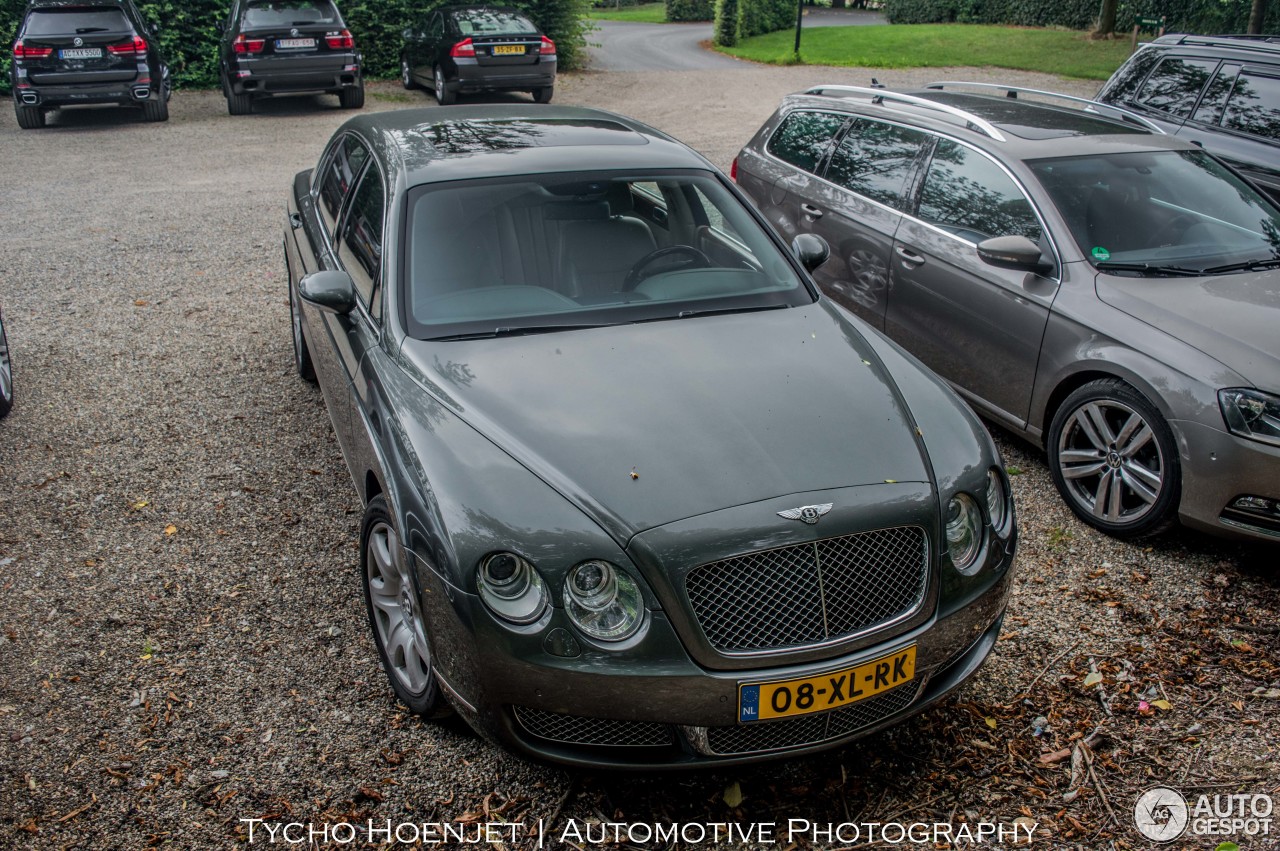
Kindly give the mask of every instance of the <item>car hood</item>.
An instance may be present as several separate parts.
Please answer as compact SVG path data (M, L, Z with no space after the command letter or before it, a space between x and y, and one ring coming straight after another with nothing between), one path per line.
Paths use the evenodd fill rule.
M1261 272L1233 274L1201 278L1137 278L1098 274L1096 281L1097 291L1102 301L1196 348L1217 360L1258 388L1273 391L1280 390L1280 286L1280 269Z
M782 495L890 481L930 482L929 469L915 425L874 352L847 316L825 303L758 313L700 317L621 326L465 341L405 341L403 356L454 412L594 518L619 541L627 541L638 532L673 521Z

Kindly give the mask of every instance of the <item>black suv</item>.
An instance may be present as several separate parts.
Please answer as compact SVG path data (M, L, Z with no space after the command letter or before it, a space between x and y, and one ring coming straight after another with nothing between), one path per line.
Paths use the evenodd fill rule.
M1138 112L1168 132L1196 143L1217 154L1270 194L1280 199L1280 36L1210 36L1166 35L1142 47L1103 86L1096 99Z
M353 37L332 0L234 0L225 26L220 47L220 76L230 115L250 114L253 98L280 93L331 93L339 95L342 108L360 109L365 99L362 72L362 56L356 49Z
M155 45L155 28L147 24L132 0L105 0L93 3L68 3L63 0L32 0L27 6L14 43L10 75L17 121L24 130L44 127L48 110L79 104L114 104L140 107L147 121L167 121L171 86L168 68Z

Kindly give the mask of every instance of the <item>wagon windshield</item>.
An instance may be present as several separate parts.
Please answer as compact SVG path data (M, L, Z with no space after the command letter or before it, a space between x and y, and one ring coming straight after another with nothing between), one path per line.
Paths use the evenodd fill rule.
M1099 269L1126 274L1212 274L1273 265L1280 256L1280 212L1272 202L1205 153L1198 151L1148 151L1039 160L1029 164L1052 198L1084 255Z
M680 318L701 314L786 308L815 300L791 261L729 190L710 172L666 171L659 173L578 173L511 177L427 185L410 192L403 301L409 334L424 339L494 336Z

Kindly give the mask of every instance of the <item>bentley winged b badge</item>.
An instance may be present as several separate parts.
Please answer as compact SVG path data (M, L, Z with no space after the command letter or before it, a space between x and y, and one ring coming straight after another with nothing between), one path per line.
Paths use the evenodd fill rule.
M833 503L822 504L799 507L777 512L778 516L793 520L800 520L809 525L816 525L820 518L832 509Z

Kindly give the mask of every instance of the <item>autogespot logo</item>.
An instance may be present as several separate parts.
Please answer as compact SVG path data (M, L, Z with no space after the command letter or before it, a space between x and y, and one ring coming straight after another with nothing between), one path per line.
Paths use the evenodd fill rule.
M1156 842L1170 842L1183 834L1187 827L1189 819L1189 810L1185 798L1176 790L1165 787L1156 787L1149 790L1139 797L1136 803L1134 817L1136 828L1147 838Z

